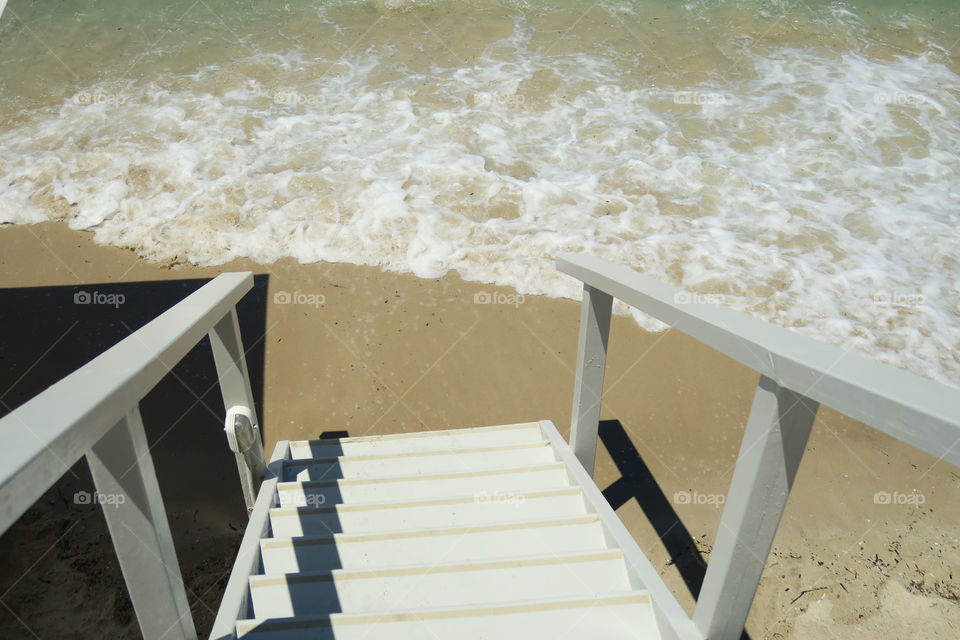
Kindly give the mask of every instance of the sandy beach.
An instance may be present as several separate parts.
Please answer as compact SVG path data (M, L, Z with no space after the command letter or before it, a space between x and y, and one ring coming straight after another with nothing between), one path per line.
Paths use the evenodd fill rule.
M215 269L147 262L126 250L93 244L89 233L73 231L61 223L0 227L0 311L7 337L0 348L3 402L12 409L190 291L175 280L208 278L225 271L251 270L258 283L239 310L268 451L278 440L310 438L339 430L353 436L549 419L568 433L580 305L573 301L529 296L448 276L431 280L345 264L301 264L287 259L266 266L240 260ZM960 629L960 584L951 571L959 559L955 506L960 476L955 468L822 407L746 628L752 638L956 638ZM647 333L626 317L614 317L595 481L688 611L710 552L758 375L676 332ZM90 485L82 461L0 538L0 637L139 637L138 629L97 506L74 504L73 493ZM235 470L215 416L220 401L209 352L199 348L143 401L142 409L199 633L209 631L244 524L244 512ZM126 293L122 306L79 310L71 299L80 285L86 290ZM878 491L905 499L878 505Z

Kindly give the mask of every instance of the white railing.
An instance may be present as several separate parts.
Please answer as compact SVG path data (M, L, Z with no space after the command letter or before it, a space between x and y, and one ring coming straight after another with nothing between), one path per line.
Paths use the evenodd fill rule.
M125 498L112 501L103 511L143 637L193 639L197 637L139 410L139 402L205 335L209 336L228 420L225 429L237 462L248 510L252 507L266 470L235 305L254 286L252 273L222 274L145 326L0 420L0 533L8 527L82 457L86 456L98 494Z
M710 640L739 640L820 403L960 467L960 390L931 381L719 306L686 302L692 298L680 290L619 265L588 256L572 256L558 259L557 269L584 282L570 441L572 449L589 473L594 469L605 364L613 298L619 299L761 373L715 543L693 617L698 629Z

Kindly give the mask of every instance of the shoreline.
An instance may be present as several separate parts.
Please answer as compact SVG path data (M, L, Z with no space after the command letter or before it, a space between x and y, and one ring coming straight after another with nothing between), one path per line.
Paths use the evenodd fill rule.
M301 264L288 258L266 266L240 259L219 267L167 266L142 260L131 251L94 244L90 233L69 230L63 222L0 228L0 296L42 287L68 327L77 310L64 295L72 285L206 278L224 271L249 270L265 278L264 299L257 302L265 334L249 334L247 316L239 318L246 345L262 344L262 422L267 453L277 440L316 437L324 431L346 431L352 436L550 419L564 435L568 434L580 302L527 295L521 304L476 304L478 293L506 301L515 291L463 280L455 274L429 280L348 264ZM960 586L949 569L960 560L951 509L960 491L960 476L952 467L826 408L821 408L747 626L753 638L831 638L836 630L865 636L952 638L960 627ZM720 514L718 500L684 503L676 495L719 497L726 492L757 374L673 330L648 334L628 316L613 316L602 419L610 422L598 451L595 480L689 613L694 601L687 586L711 548ZM186 578L194 573L185 565L203 566L206 539L232 542L238 524L233 507L211 494L192 506L190 496L163 494L179 513L171 521ZM23 345L9 345L4 353L13 366L5 390L57 336L22 336ZM5 575L20 575L8 541L27 542L20 522L4 535L0 563ZM209 447L227 448L210 416L190 416L191 429L210 429ZM875 493L923 495L922 504L876 504ZM9 596L25 616L37 616L21 586ZM186 446L200 436L180 424L169 437ZM233 467L226 468L220 486L240 492ZM0 627L12 634L19 623L0 612ZM164 443L154 458L176 455L177 448ZM56 571L54 553L37 566ZM69 566L60 570L64 583L76 578ZM286 305L274 301L282 291L290 295ZM636 471L637 453L649 475ZM202 464L185 453L181 464ZM184 552L183 536L197 544ZM30 309L19 312L29 323Z

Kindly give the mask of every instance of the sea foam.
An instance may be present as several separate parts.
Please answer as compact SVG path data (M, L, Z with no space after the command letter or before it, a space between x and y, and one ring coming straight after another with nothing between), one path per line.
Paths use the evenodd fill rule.
M736 309L933 378L960 384L959 214L960 80L948 67L925 55L878 60L853 51L841 54L783 46L744 52L736 73L656 88L623 79L633 60L614 51L552 53L531 46L522 28L467 64L397 72L385 47L350 52L337 60L313 59L296 50L177 75L90 86L55 110L37 113L0 134L0 222L28 223L57 218L94 233L97 242L132 248L150 260L219 264L244 256L266 264L288 255L304 262L331 261L370 265L432 278L454 269L467 279L516 288L521 293L577 298L579 285L553 268L556 255L584 252L623 264ZM269 64L273 78L268 82L243 70ZM635 311L642 326L661 330L660 324Z

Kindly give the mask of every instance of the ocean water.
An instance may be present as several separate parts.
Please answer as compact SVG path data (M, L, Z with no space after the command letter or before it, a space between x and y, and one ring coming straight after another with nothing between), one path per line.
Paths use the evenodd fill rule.
M554 270L555 255L586 251L688 289L698 301L716 302L941 381L960 384L960 12L957 2L728 0L724 2L363 0L266 2L105 0L11 0L0 21L0 223L24 224L56 219L155 261L219 264L243 255L265 263L284 257L367 264L432 279L454 269L466 278L535 294L579 298L578 284ZM663 327L637 312L637 321L651 330Z

